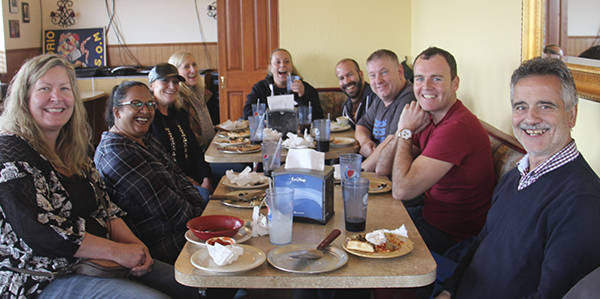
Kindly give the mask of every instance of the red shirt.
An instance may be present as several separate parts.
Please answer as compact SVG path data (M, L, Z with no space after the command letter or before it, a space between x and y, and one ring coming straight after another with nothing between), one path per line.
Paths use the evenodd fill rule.
M427 222L438 229L450 234L459 240L478 234L483 226L490 205L490 201L496 181L496 177L492 157L489 138L487 133L477 118L458 99L439 123L435 126L432 121L424 130L415 135L414 140L416 144L421 150L422 155L435 159L448 162L454 165L445 176L425 192L423 216Z

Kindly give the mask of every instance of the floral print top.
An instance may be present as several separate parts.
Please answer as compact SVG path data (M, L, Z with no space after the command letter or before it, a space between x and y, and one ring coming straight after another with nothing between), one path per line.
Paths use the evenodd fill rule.
M88 182L97 205L91 215L76 215L72 214L73 202L77 197L67 191L61 182L59 174L53 168L47 159L34 150L25 140L15 135L1 134L0 139L0 292L2 298L23 298L36 297L53 278L49 276L16 272L14 269L24 269L51 274L67 270L77 259L73 255L78 250L86 231L86 221L94 220L105 229L107 216L111 218L124 216L124 212L109 200L102 181L91 160L89 170L83 176L82 182Z

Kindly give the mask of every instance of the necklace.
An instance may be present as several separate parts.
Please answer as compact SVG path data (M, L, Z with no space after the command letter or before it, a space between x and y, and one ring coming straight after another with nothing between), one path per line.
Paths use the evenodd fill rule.
M171 145L171 154L175 163L177 160L176 155L176 145L175 140L171 131L170 128L166 127L164 129L166 132L169 138ZM187 136L184 131L181 125L177 124L178 131L180 132L183 143L184 151L184 157L187 161L188 157L188 141Z

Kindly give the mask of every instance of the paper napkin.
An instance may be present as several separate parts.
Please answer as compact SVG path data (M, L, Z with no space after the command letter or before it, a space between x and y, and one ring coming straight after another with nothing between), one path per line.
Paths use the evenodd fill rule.
M242 247L234 245L228 245L224 246L216 242L212 245L206 244L207 249L210 256L217 265L220 266L231 264L235 261L243 254L244 250Z
M287 154L285 168L288 169L294 168L309 169L323 171L324 169L324 153L316 151L312 149L290 149Z
M398 235L405 237L408 237L407 232L407 231L404 224L398 228L394 230L381 229L368 233L365 235L365 239L369 242L375 245L380 245L385 243L386 241L385 233L390 233Z

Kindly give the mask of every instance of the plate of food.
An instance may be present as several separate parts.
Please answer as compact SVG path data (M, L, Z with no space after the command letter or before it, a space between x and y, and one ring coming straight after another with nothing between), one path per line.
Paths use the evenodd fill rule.
M238 208L247 208L251 209L255 207L255 206L264 207L263 200L265 196L264 190L241 190L237 191L233 191L225 194L222 203L227 206Z
M245 222L244 224L233 237L236 243L243 243L250 239L252 234L252 230L251 226L249 222ZM203 246L205 245L205 241L202 240L195 236L191 230L187 230L185 234L185 236L186 240L193 244Z
M217 125L216 124L216 128L226 131L234 131L239 130L246 129L250 126L248 124L248 120L238 120L234 121L228 120L224 122Z
M224 177L223 180L223 185L224 185L230 188L237 189L260 189L267 188L269 183L269 181L267 177L263 175L261 175L259 179L260 180L255 180L255 181L248 184L240 185L231 182L231 181L228 177Z
M378 258L382 259L389 258L393 258L405 255L411 252L414 247L414 243L406 237L397 234L386 232L384 234L386 239L384 243L380 245L376 245L367 240L363 234L357 234L345 240L342 247L349 253L357 256L369 258Z
M250 142L249 138L245 137L236 137L232 138L226 137L217 137L214 139L214 143L219 146L228 146L241 145L250 143Z
M237 260L230 264L221 266L216 265L208 252L207 247L204 247L195 252L191 257L191 262L193 266L199 269L212 272L221 273L233 273L247 271L258 267L264 263L266 259L265 253L260 249L252 246L240 244L239 246L243 248L243 253Z
M346 137L333 137L331 141L330 142L330 146L333 147L344 147L354 145L355 141L355 139L354 138Z
M368 192L369 194L373 194L386 193L391 191L392 189L392 183L389 179L380 177L370 177L369 180L369 188Z
M229 138L239 138L248 137L250 136L250 132L248 128L236 131L220 131L217 135L218 137Z
M233 154L240 154L253 153L261 151L261 145L259 144L243 144L239 145L235 145L225 146L218 147L218 150L224 153Z
M344 124L336 122L334 122L330 124L330 132L342 132L351 129L351 125L348 123Z

